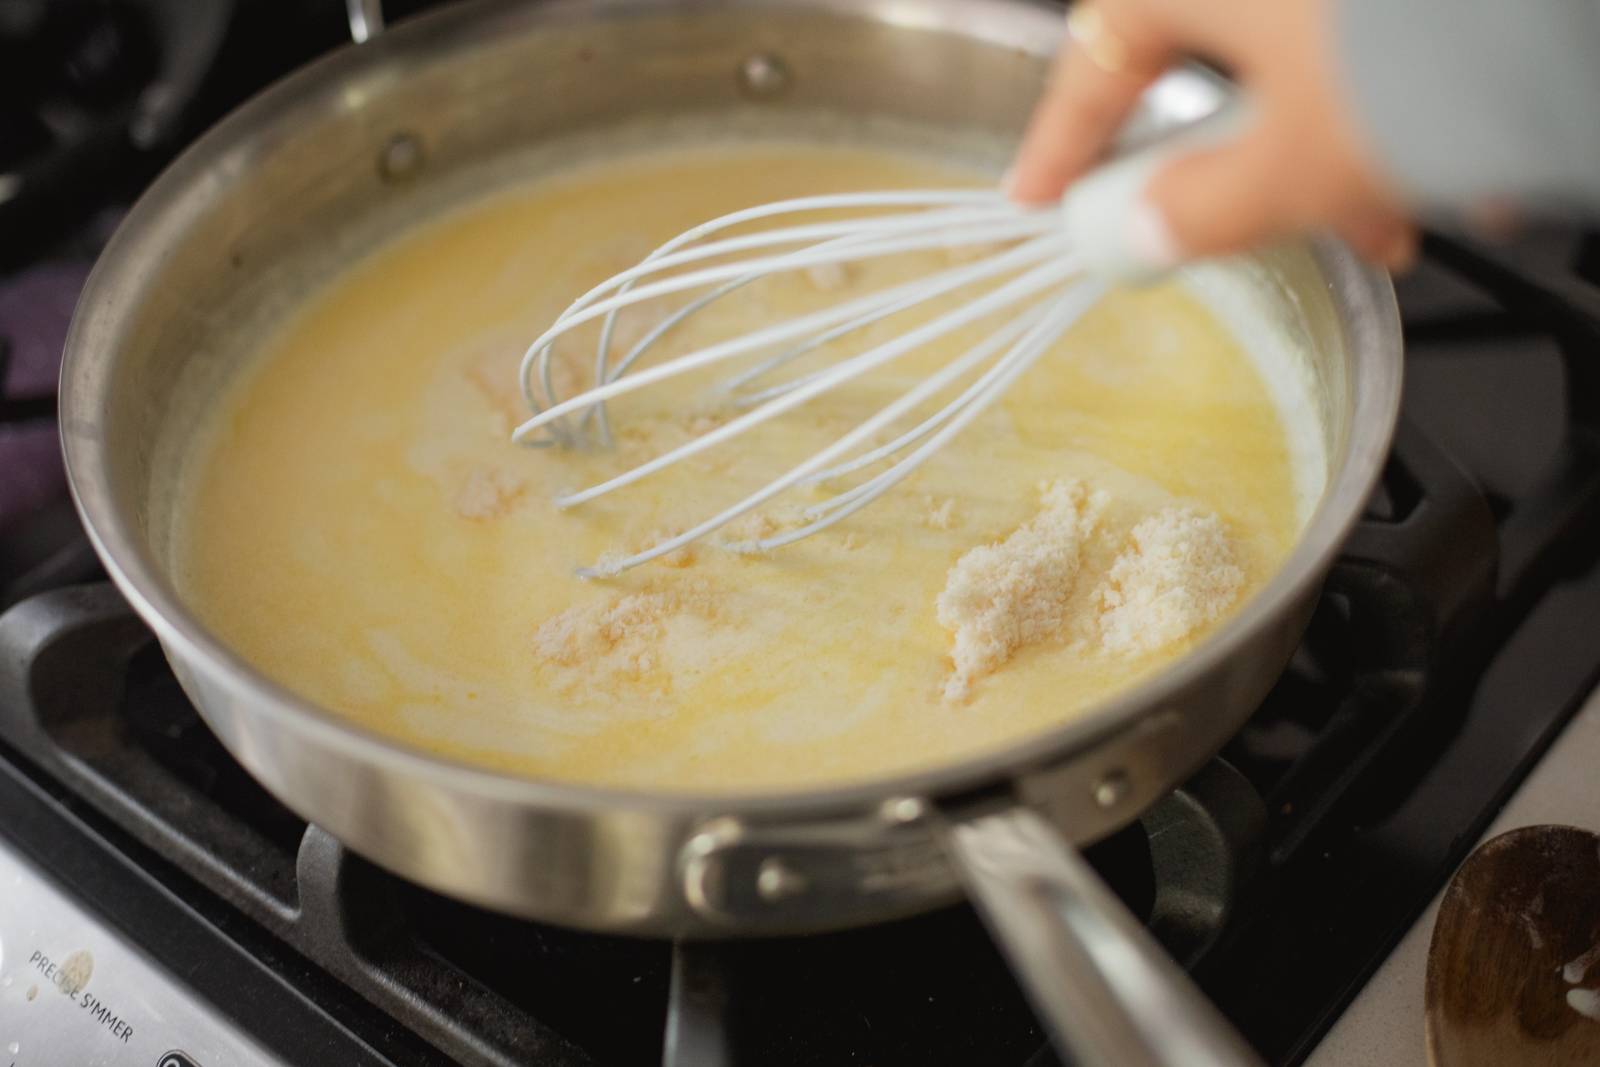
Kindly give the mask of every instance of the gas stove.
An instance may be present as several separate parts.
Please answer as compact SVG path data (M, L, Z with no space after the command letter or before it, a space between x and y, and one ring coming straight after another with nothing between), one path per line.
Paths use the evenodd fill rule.
M680 945L586 934L498 916L424 891L370 864L274 801L225 753L184 698L152 637L103 577L71 510L55 444L53 385L67 318L89 266L131 191L122 183L84 186L68 224L30 231L30 251L0 275L0 928L0 1067L56 1065L454 1064L974 1064L1046 1067L1057 1062L1008 969L968 906L858 931L799 939ZM1269 698L1219 757L1135 825L1090 849L1090 860L1270 1063L1299 1063L1433 896L1600 678L1600 286L1600 240L1548 233L1493 251L1435 237L1400 292L1409 348L1403 422L1381 486L1328 582L1303 645ZM196 115L226 106L228 90L198 89Z

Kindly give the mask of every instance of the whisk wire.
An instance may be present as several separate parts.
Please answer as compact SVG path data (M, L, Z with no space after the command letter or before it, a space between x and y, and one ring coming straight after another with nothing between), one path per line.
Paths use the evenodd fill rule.
M810 247L799 251L766 257L746 263L722 264L676 275L638 287L627 293L605 298L559 320L526 351L521 369L524 397L530 406L539 407L529 379L530 364L548 353L555 340L575 328L615 310L693 289L726 281L748 273L773 273L943 247L950 243L949 236L940 232L915 231L879 242L869 242L843 249ZM1051 230L1052 224L1043 219L1026 217L1005 226L1001 239L1012 239Z
M607 400L743 356L757 357L716 387L740 411L726 422L590 487L557 497L563 509L595 500L695 456L959 330L1009 313L992 331L825 446L710 517L631 555L611 557L578 572L588 578L611 575L667 555L733 522L793 487L831 482L886 461L887 468L801 511L801 524L778 534L734 542L728 548L763 552L793 543L842 521L903 482L1006 392L1105 292L1105 283L1074 280L1083 271L1054 212L1012 206L998 191L913 190L803 197L734 212L702 224L660 245L635 266L595 286L572 303L522 354L518 382L532 414L512 432L519 443L575 445L592 424L604 443L611 440ZM688 318L767 275L931 250L977 245L1005 246L979 258L786 319L641 367L640 360ZM772 385L758 385L760 379L854 334L970 286L975 294L908 325L899 335ZM591 388L562 398L555 387L554 346L563 336L600 319ZM619 314L635 305L688 292L687 301L649 325L618 359L613 351ZM895 209L889 216L832 218L719 237L729 227L813 211ZM882 444L882 434L924 405L938 407Z
M793 408L819 394L974 321L1060 281L1073 271L1072 264L1059 260L1038 267L981 298L952 311L889 342L880 345L830 368L822 377L805 386L777 398L705 434L589 489L556 498L556 506L564 508L579 504L626 486L692 455L697 454ZM626 379L612 384L626 385Z
M715 344L603 384L537 412L513 431L514 441L575 411L678 375L826 328L874 309L885 300L885 293L880 291L841 305L790 319L773 326ZM1048 233L988 259L948 272L945 291L978 282L1053 256L1059 260L1067 254L1060 236ZM908 282L908 288L924 291L928 282ZM887 294L891 298L898 298L899 288ZM996 294L992 293L984 298L985 303ZM995 293L1011 291L1004 287Z
M1013 382L1030 368L1081 312L1070 309L1034 327L1022 341L995 366L999 372L988 387L955 413L942 430L908 457L861 487L862 491L847 503L795 530L730 547L747 553L771 551L795 542L837 524L873 502L909 476L993 403Z
M911 474L1000 397L1021 374L1025 373L1104 292L1095 286L1067 296L1040 321L976 383L927 422L944 427L932 439L885 472L825 502L807 509L804 516L814 521L795 530L733 547L751 551L767 551L787 545L840 522L889 491Z
M981 209L966 208L863 222L859 220L804 225L740 236L681 252L670 251L684 244L680 238L663 245L635 267L615 276L590 291L563 312L563 318L588 306L594 299L615 287L618 296L630 292L642 277L693 262L755 248L826 239L813 250L837 249L865 243L888 234L943 229L959 243L968 224L1002 221L1008 213L1002 208L989 207ZM763 276L768 272L754 270L693 301L653 329L645 339L638 342L613 373L607 368L618 308L606 313L596 351L595 381L606 381L619 373L670 328L711 303ZM604 409L601 405L584 416L598 415L604 421ZM540 364L548 398L550 384ZM548 347L541 354L542 361L548 361Z
M670 553L730 523L797 484L819 466L858 445L932 395L942 385L928 379L831 444L759 490L697 526L631 556L607 561L577 571L581 577L607 577ZM940 435L944 439L924 446L920 453L880 478L880 491L805 527L769 538L730 544L729 549L748 553L779 548L843 520L905 477L983 410L978 408ZM1005 381L996 383L995 396L1033 361L1022 362ZM1035 341L1051 327L1051 321L1036 322L1029 336ZM1065 308L1057 317L1065 328L1079 312ZM1049 332L1034 357L1042 353L1058 334ZM1018 346L1029 343L1030 338L1024 338Z
M671 552L730 523L788 489L831 460L869 439L871 435L921 402L931 391L925 381L837 440L739 502L681 534L634 555L582 570L578 573L593 577L614 574ZM839 380L849 378L1066 279L1077 269L1072 264L1060 261L1038 267L986 296L854 359L855 366L842 365L836 369ZM683 446L596 487L557 501L559 506L571 506L627 484L733 436L832 387L837 381L823 381L778 399ZM952 425L964 426L977 412ZM952 433L941 432L940 443Z
M637 360L670 330L692 315L741 288L769 275L760 271L751 271L701 295L654 326L627 352L614 368L609 367L610 343L618 313L615 309L604 317L595 357L595 381L601 382L611 381L626 373ZM728 383L727 389L736 388L744 380L813 350L876 319L863 318L857 322L845 324L804 345L792 348ZM582 416L580 431L592 417L598 420L602 443L610 444L610 437L605 405L602 401L587 409ZM866 242L879 235L853 233L812 247L839 249ZM540 371L547 398L555 398L548 372L550 351L548 347L540 354ZM618 295L629 292L636 281L635 277L618 288ZM973 216L969 213L963 221L971 221ZM911 291L915 286L906 286L904 291Z
M989 204L986 210L929 211L874 220L840 221L768 230L703 245L682 252L678 250L720 230L751 221L788 213L839 207L849 197L831 196L804 198L747 209L707 222L661 245L635 266L605 280L574 301L557 319L557 325L590 306L608 291L629 292L642 276L743 250L805 241L823 237L857 235L865 237L904 230L952 225L1006 212L993 194L963 197L927 192L912 192L903 197L890 194L874 194L866 206L922 206L928 204ZM607 348L616 311L608 312L602 338L603 348ZM537 340L524 358L525 364L538 347L547 359L549 345L542 345ZM550 393L547 369L541 365L540 376ZM596 381L604 381L607 375L597 372ZM525 391L525 398L531 403L534 398ZM528 381L525 366L522 380Z
M719 390L725 393L732 393L782 365L860 329L972 284L972 275L960 267L928 278L907 288L905 296L890 301L873 311L826 331L803 343L792 347L729 379ZM736 406L750 406L798 387L826 372L819 371L760 391L740 396L735 400Z
M864 452L853 458L807 476L802 485L823 484L887 458L930 433L981 386L991 379L992 369L978 378L951 402L909 430L887 443ZM1049 302L1042 302L1029 309L929 378L935 388L942 388L1020 338L1050 312ZM849 501L852 493L841 493L807 511L822 511Z

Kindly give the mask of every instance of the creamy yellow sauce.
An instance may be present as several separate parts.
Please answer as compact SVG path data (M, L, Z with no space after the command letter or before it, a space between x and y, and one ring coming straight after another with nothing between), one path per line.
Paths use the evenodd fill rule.
M699 380L648 390L613 407L617 449L537 450L511 445L508 432L524 415L514 375L522 350L574 296L685 227L749 203L830 190L970 182L925 161L834 147L750 145L648 154L543 180L418 227L347 273L271 336L217 409L187 472L174 563L184 593L206 622L270 677L380 734L465 761L542 778L681 790L786 789L909 770L970 756L1064 722L1160 666L1204 634L1134 658L1099 653L1073 631L1024 649L960 701L943 700L952 640L934 613L951 564L972 547L1002 538L1039 512L1040 483L1075 477L1108 494L1105 543L1084 557L1081 597L1109 567L1120 534L1154 509L1179 501L1219 514L1228 529L1248 599L1287 554L1299 525L1285 429L1254 367L1237 342L1184 288L1165 286L1110 296L953 444L887 497L825 533L767 556L741 556L711 544L608 580L579 580L573 568L690 526L828 441L985 332L977 328L758 432L599 501L560 513L550 497L603 479L701 431L718 416ZM672 339L674 351L842 297L794 276L740 292ZM851 272L848 293L946 265L941 253ZM826 489L788 496L738 532L780 528ZM582 383L591 352L574 343L560 350L565 387ZM561 644L563 612L589 610L582 639ZM905 329L891 320L831 355ZM646 321L636 317L621 330L631 341Z

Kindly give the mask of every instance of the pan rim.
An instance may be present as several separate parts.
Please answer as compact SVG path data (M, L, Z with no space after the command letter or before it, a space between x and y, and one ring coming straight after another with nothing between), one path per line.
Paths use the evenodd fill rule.
M398 26L358 49L348 45L288 75L222 120L171 164L129 213L90 275L68 334L60 391L61 434L71 492L92 544L121 592L167 648L213 666L249 710L348 758L428 780L459 794L555 810L634 809L686 816L833 812L877 807L888 796L942 797L969 791L1059 763L1133 728L1165 707L1173 697L1216 668L1296 601L1310 594L1338 553L1382 471L1397 422L1402 374L1398 309L1389 280L1330 239L1313 242L1313 253L1325 274L1336 274L1372 304L1380 325L1365 346L1351 338L1352 430L1381 427L1381 433L1349 436L1336 471L1290 553L1264 587L1221 627L1176 660L1068 722L961 760L872 778L784 789L707 791L624 787L528 777L444 756L374 732L298 695L250 666L190 612L115 501L96 404L106 397L117 327L136 311L144 263L182 230L180 195L216 155L239 144L258 123L294 114L303 99L316 97L385 52L406 47L443 28L473 40L492 36L499 18L536 22L665 9L661 0L612 0L596 5L571 0L514 9L482 0L441 9ZM1055 37L1038 33L1023 41L997 33L1004 19L979 17L988 11L1058 22L1059 8L1033 0L919 0L917 7L946 29L1046 56ZM893 21L908 9L896 0L693 0L690 9L757 5L816 10L864 20ZM202 707L208 725L223 732Z

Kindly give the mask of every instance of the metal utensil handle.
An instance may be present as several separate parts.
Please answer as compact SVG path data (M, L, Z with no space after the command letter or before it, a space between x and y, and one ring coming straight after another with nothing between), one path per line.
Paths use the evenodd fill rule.
M1087 1067L1257 1067L1259 1058L1078 854L1042 817L1023 807L954 825L948 834L953 857L982 914L1015 967L1032 1002L1058 1043Z
M346 0L347 14L352 41L359 45L380 34L385 28L382 0Z

